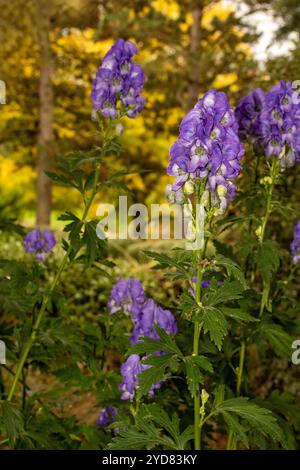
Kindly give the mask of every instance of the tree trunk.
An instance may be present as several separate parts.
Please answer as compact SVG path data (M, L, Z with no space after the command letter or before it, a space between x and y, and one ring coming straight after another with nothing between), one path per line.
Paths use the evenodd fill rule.
M201 28L201 20L203 11L202 2L197 1L196 5L192 11L192 15L193 21L191 28L190 45L190 74L189 79L190 83L189 86L187 104L189 109L195 105L200 91L199 88L199 80L201 72L201 69L200 65L201 61L200 50Z
M37 190L36 221L37 225L46 226L50 226L51 204L51 180L46 176L44 172L51 169L53 153L53 143L54 139L53 132L53 89L52 84L53 66L50 40L51 14L51 1L47 0L37 0L38 14L38 37L40 52L39 102L39 130L37 142L38 147L37 158Z

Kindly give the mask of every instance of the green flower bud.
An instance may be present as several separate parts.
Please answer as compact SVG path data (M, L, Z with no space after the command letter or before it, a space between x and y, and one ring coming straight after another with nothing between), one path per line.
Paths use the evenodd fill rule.
M227 189L226 187L222 185L218 185L216 189L216 192L219 197L225 197L227 193Z
M187 181L184 185L184 194L188 195L192 195L195 191L195 184L191 181Z

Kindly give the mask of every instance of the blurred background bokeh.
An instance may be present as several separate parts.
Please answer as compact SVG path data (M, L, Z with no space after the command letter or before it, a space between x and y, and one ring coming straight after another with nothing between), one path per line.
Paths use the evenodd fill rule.
M138 118L126 122L126 130L121 139L125 149L118 159L111 160L110 165L117 169L129 165L133 168L148 170L148 172L128 177L127 183L132 190L135 202L160 202L164 200L164 190L167 182L166 169L170 144L175 140L179 123L184 114L207 89L215 87L228 93L231 105L235 106L240 97L256 86L266 89L281 79L292 81L300 77L300 51L298 46L300 27L300 8L298 0L128 0L0 0L0 78L6 85L6 103L0 105L0 197L2 210L9 216L14 215L27 226L50 224L57 229L57 213L80 204L77 194L68 188L52 185L44 173L45 169L55 169L57 156L72 150L91 149L97 142L96 125L91 118L92 107L90 99L91 83L105 53L118 37L133 40L140 50L137 60L146 72L147 80L144 93L147 98L146 108ZM110 202L115 196L106 192L100 199Z

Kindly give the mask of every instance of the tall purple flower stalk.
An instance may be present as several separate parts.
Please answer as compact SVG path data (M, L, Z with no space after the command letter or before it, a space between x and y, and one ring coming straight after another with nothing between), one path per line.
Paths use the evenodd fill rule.
M248 138L254 145L256 151L262 150L267 157L276 157L280 159L280 163L283 168L294 166L295 162L300 160L300 100L293 87L291 82L282 81L265 93L260 89L255 89L239 101L236 111L236 116L239 123L239 133L242 138Z
M94 109L101 111L104 117L108 117L113 119L125 115L131 118L135 118L141 111L145 104L145 98L140 95L142 91L145 79L144 73L141 67L133 62L132 57L137 54L137 47L133 42L118 39L105 56L93 82L91 97Z
M233 181L238 175L241 169L240 161L243 154L243 148L238 135L238 127L234 113L229 104L226 94L212 89L207 92L184 118L179 126L179 138L172 146L170 150L170 159L168 169L168 174L176 177L175 182L166 189L167 197L170 202L183 202L186 196L194 193L197 182L203 184L205 188L211 195L211 202L223 212L226 208L227 200L233 197L235 189Z
M121 277L112 290L107 305L111 315L123 311L131 316L133 327L131 338L131 343L134 344L142 340L140 338L144 336L159 340L157 333L155 332L154 325L157 325L165 330L169 335L178 333L175 319L171 312L156 304L154 300L146 298L144 289L142 285L138 280L131 278L127 281Z
M300 221L299 219L295 226L294 231L294 238L292 243L291 244L291 252L293 257L293 261L295 265L296 264L300 261Z
M23 241L24 243L25 250L29 253L35 254L36 258L41 261L44 261L47 255L52 249L55 246L56 242L55 238L52 232L48 230L40 231L42 230L32 230L25 236Z
M156 332L154 326L157 325L166 331L169 335L177 333L177 327L175 319L171 312L156 304L153 299L147 299L142 285L137 279L129 278L127 282L124 278L120 278L112 290L108 303L110 314L114 314L122 311L130 315L133 326L133 329L130 340L133 345L142 341L142 337L148 337L158 341L157 354L159 354L159 337ZM122 382L120 388L123 400L133 400L138 386L138 374L152 366L141 363L140 355L132 354L127 359L121 367ZM153 386L149 392L150 396L154 396L154 390L160 387L161 383L159 382Z

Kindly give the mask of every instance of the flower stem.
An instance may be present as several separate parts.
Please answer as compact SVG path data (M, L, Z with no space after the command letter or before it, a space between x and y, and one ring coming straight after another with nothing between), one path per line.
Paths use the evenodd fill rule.
M236 394L237 397L240 396L244 366L245 361L246 343L245 341L242 341L240 351L239 368L238 366L237 373ZM230 431L228 437L227 450L236 450L237 443L236 440L236 434L232 431Z
M200 398L199 393L196 393L194 397L194 444L195 450L200 450L201 446L200 437ZM202 323L198 321L194 321L194 329L193 352L193 356L198 356L199 352L199 341ZM202 273L202 269L200 265L201 258L201 254L202 253L198 252L198 263L199 263L197 275L196 290L195 298L197 303L200 303L201 297L201 287Z
M51 285L49 290L44 294L41 307L34 323L31 334L28 341L22 351L21 356L18 363L16 372L10 389L8 394L7 401L11 401L15 393L16 388L24 367L26 361L30 351L36 339L38 329L46 311L47 305L58 282L68 262L69 256L72 250L72 245L70 244L58 268L57 272ZM85 206L84 212L81 220L83 224L85 223L92 203L96 194L99 177L100 169L100 164L98 164L96 169L94 183L92 192Z
M239 396L241 391L242 378L243 374L244 364L245 360L246 342L244 341L242 341L241 345L240 354L240 358L237 376L237 381L236 392L237 396Z
M277 158L273 158L273 160L270 169L270 174L271 182L268 188L266 206L265 214L262 220L261 231L259 238L260 244L262 245L264 241L265 232L268 221L270 216L272 212L272 201L273 193L277 178L279 169L279 162ZM260 304L259 315L260 319L262 317L264 309L267 304L268 300L270 287L269 283L263 281L263 291Z

